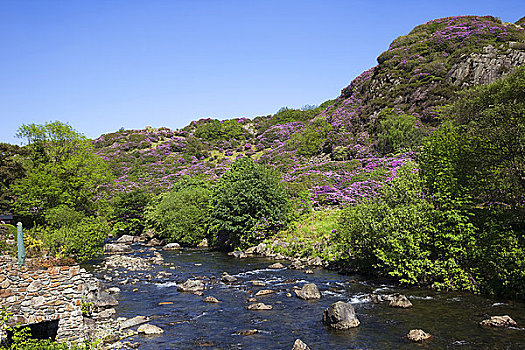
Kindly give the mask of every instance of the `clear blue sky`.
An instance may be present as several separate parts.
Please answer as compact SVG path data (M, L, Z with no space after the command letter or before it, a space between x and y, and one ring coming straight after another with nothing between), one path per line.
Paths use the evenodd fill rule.
M243 116L251 118L274 113L282 106L300 107L306 104L317 104L338 96L342 88L363 71L375 65L377 56L397 37L406 34L415 26L435 18L458 15L492 15L512 23L525 15L524 0L508 1L394 1L222 0L60 0L0 0L0 142L22 143L13 136L20 125L58 120L68 123L91 139L120 128L136 129L148 126L177 128L185 126L190 121L205 117L224 119Z

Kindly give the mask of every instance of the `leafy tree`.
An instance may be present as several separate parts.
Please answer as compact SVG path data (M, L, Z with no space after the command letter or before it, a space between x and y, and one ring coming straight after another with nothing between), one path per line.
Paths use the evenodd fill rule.
M44 213L48 210L62 204L86 213L93 213L95 209L93 198L99 185L108 182L111 178L111 173L106 163L94 153L91 143L69 125L57 121L41 125L31 124L22 126L17 135L27 139L30 156L26 161L24 165L27 171L27 176L17 181L12 187L13 191L17 197L15 208L19 214L27 215L35 219L41 218Z
M160 196L156 203L149 208L146 214L148 223L163 237L172 242L176 242L188 246L195 246L203 240L206 236L206 231L210 215L209 210L209 206L211 195L211 190L209 182L202 180L193 178L185 177L175 184L170 191Z
M276 174L263 166L255 163L252 159L245 157L236 160L232 165L231 169L222 176L213 191L210 227L210 232L215 244L224 249L249 246L266 237L275 233L281 226L285 224L290 207L288 198L284 189L279 182Z
M23 157L27 155L28 151L27 148L23 148L18 146L5 143L0 143L0 213L12 212L12 206L15 201L14 195L11 189L11 185L18 179L25 177L25 170L23 166Z
M144 216L145 208L150 204L152 195L141 189L136 189L129 192L120 193L114 200L113 205L113 212L111 216L112 220L120 226L121 233L135 235L142 233L144 226Z
M310 157L320 153L327 140L328 133L333 130L333 128L325 117L318 117L312 121L300 132L293 135L287 142L287 146L292 149L295 149L298 154L308 157Z

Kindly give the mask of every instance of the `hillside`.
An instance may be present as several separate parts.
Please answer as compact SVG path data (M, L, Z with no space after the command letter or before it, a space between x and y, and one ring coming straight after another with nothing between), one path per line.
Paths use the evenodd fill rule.
M510 73L525 62L525 18L515 23L504 23L493 17L462 16L437 19L416 27L407 35L397 38L378 58L378 65L364 72L343 89L339 97L320 106L297 110L284 108L274 115L258 117L253 120L244 118L222 121L202 118L179 130L147 128L143 130L124 130L104 135L93 141L98 153L110 162L118 179L107 186L115 193L141 187L157 193L169 187L183 175L218 178L235 158L245 155L278 169L290 192L294 197L308 190L314 205L344 205L355 202L364 196L372 196L379 187L394 176L398 168L413 157L419 139L439 123L436 117L440 107L454 101L458 92L468 87L492 82ZM407 121L402 135L410 133L416 141L405 140L398 146L381 136L391 133L385 119Z

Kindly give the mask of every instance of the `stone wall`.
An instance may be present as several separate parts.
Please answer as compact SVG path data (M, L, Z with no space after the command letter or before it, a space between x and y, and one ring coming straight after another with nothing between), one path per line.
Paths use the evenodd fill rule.
M46 268L30 268L18 265L16 260L9 256L0 256L0 307L6 307L8 312L12 314L11 321L12 325L16 324L25 325L49 321L59 320L58 327L57 340L78 341L83 341L85 337L84 323L82 313L82 292L84 280L91 276L78 266L57 266Z

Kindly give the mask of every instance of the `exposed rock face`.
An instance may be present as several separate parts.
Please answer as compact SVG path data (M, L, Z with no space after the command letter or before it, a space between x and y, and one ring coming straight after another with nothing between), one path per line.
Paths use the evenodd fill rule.
M249 310L271 310L274 308L270 305L267 305L263 303L254 303L256 304L251 304L246 308Z
M517 323L509 316L507 315L503 315L505 316L493 316L489 319L484 320L480 322L481 327L482 326L493 327L501 328L512 327L516 327Z
M355 310L351 304L339 301L338 301L326 309L323 314L323 323L328 326L335 329L342 330L353 328L359 326L360 323L355 314Z
M313 283L307 283L299 290L295 290L296 295L301 299L306 300L319 299L321 298L321 294L319 291L317 286Z
M390 307L403 308L408 308L412 307L412 303L408 299L407 297L401 294L396 294L398 295L393 295L391 300L390 301L389 305Z
M452 66L447 75L451 83L462 88L466 88L474 85L487 84L491 83L509 74L516 67L525 64L525 52L512 49L518 45L512 44L510 48L502 52L491 45L484 47L482 53L474 53L464 57L464 59Z
M413 329L408 332L407 337L410 341L415 342L422 342L431 338L431 335L427 333L420 329Z
M148 324L144 324L138 327L138 333L143 333L147 335L155 335L164 333L164 330L159 327L152 325Z
M204 290L204 283L200 280L191 280L189 279L181 285L177 285L177 290L180 292L189 292L191 293L200 291Z
M132 252L132 248L129 245L121 243L117 243L115 244L105 244L104 249L106 254L123 254Z
M296 339L293 346L292 350L310 350L310 349L304 342L299 339Z

